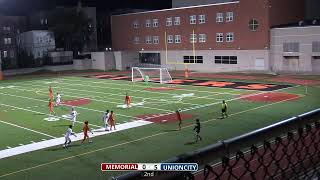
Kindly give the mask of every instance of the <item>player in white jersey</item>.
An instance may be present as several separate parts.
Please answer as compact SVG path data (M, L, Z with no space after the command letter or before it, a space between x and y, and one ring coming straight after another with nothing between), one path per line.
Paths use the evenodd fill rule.
M59 106L61 102L61 94L59 93L58 92L56 98L56 102L55 106Z
M70 136L73 135L76 137L77 137L73 131L72 130L72 125L69 125L69 129L68 127L66 134L65 135L65 142L63 147L67 148L67 147L71 142Z
M106 110L106 111L103 117L103 124L106 132L107 130L108 132L108 120L110 115L109 110Z
M74 109L76 108L72 108L71 114L70 115L73 125L71 126L74 126L76 122L77 114L76 110Z

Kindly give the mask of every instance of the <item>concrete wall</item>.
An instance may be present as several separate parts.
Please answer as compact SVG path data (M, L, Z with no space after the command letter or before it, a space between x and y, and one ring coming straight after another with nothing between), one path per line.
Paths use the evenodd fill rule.
M269 72L269 50L232 50L234 51L228 50L202 50L196 52L196 56L203 56L203 64L192 64L188 65L189 70L204 72L227 72L248 71L258 71ZM161 51L161 65L165 65L171 69L180 70L184 70L186 65L180 64L177 63L183 63L183 56L193 56L193 51L168 51L168 63L166 63L165 51ZM237 56L237 64L215 64L215 56ZM257 67L256 64L256 59L262 59L264 65L262 68L261 66Z
M124 70L129 69L136 64L140 63L139 62L139 52L137 51L116 51L114 52L115 62L115 66L117 70Z
M281 28L276 28L271 30L271 40L270 61L272 64L272 69L277 72L303 73L320 74L320 65L318 57L320 57L320 52L312 52L312 42L320 42L320 26L310 26L308 27L303 27ZM299 52L283 52L283 43L298 42L299 44Z
M113 52L93 52L91 53L92 61L92 69L105 70L105 71L108 70L116 69L115 58L115 57Z
M92 60L90 59L74 59L73 62L73 66L74 70L83 70L92 69Z

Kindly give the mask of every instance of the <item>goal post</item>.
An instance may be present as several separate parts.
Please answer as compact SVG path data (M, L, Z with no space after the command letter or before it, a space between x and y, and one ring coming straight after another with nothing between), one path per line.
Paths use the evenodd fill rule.
M172 78L167 68L150 68L136 67L132 67L132 82L143 81L158 82L162 84L166 83L170 83L172 80Z

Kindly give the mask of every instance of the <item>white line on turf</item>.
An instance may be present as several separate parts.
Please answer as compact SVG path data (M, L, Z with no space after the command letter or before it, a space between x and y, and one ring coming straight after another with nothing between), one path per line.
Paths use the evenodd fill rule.
M19 146L23 146L25 144L19 144Z
M43 141L41 142L33 143L9 149L1 150L0 153L0 159L1 159L21 154L38 150L46 148L64 144L65 140L64 136L59 138L57 138L48 140L42 139ZM94 131L92 135L89 136L91 137L95 137L103 135L121 131L146 125L150 124L153 122L138 120L140 121L131 122L118 125L117 126L117 130L109 131L104 131L104 128L101 128ZM78 137L71 137L72 141L78 141L83 139L83 134L82 132L75 135Z
M52 138L57 138L55 137L44 133L34 130L24 127L14 124L0 120L0 122L5 124L13 126L19 128L33 132L39 134Z
M8 149L11 149L13 147L7 146Z
M45 115L49 116L63 119L68 121L72 121L71 120L66 118L55 116L48 114L37 111L32 110L19 107L6 104L0 103L0 106L13 107L15 107L17 109L29 112L37 113L38 114ZM102 126L95 125L91 123L91 126L101 127ZM83 124L83 122L77 121L76 121L76 123L79 123Z

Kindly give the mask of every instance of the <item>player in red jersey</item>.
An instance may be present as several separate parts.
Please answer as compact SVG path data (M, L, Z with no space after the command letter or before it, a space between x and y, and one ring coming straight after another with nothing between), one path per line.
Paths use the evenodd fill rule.
M114 112L112 111L111 111L108 121L108 122L110 126L110 130L111 132L113 126L114 128L115 131L116 129L115 124L116 124L115 120L116 121Z
M128 109L131 105L129 104L131 104L131 100L132 100L130 96L126 93L125 99L125 103Z
M83 129L84 137L84 138L81 143L83 143L87 138L90 144L90 142L92 142L89 137L88 134L88 132L91 132L93 135L93 133L90 129L88 125L88 121L86 121L85 120Z
M53 91L52 87L50 85L49 90L49 96L51 100L52 102L54 98Z
M49 99L49 101L48 105L50 114L55 114L54 109L54 104L53 100Z

